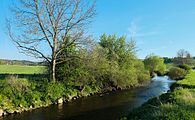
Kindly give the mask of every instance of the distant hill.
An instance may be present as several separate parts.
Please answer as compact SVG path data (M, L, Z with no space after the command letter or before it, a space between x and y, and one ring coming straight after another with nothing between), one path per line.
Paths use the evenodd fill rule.
M32 66L36 66L41 65L42 66L47 64L44 62L35 62L24 60L10 60L4 59L0 59L0 64L7 65L19 65Z

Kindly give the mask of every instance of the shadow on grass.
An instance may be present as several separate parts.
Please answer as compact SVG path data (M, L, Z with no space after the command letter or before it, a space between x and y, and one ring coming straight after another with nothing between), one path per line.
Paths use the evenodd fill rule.
M15 76L17 76L19 78L25 78L31 80L38 80L40 78L48 78L48 74L0 74L0 80L4 80L8 77L12 75Z
M191 89L195 89L195 86L193 85L181 84L175 83L170 87L171 91L174 91L176 89L186 89L184 88Z

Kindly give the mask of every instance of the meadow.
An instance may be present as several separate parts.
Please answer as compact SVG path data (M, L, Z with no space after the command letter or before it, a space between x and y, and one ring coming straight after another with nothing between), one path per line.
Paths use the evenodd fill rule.
M0 74L42 74L45 70L45 66L29 66L15 65L0 65Z

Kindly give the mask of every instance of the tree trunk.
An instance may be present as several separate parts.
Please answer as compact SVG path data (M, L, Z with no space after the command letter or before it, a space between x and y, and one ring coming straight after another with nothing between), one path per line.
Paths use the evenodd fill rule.
M53 58L51 68L50 78L52 82L53 80L55 83L56 79L55 74L56 63L56 59Z
M52 52L52 66L51 71L52 71L51 75L51 79L54 83L56 80L55 74L56 62L56 51L57 45L56 47L57 44L56 43L57 39L55 38L54 37L54 42Z

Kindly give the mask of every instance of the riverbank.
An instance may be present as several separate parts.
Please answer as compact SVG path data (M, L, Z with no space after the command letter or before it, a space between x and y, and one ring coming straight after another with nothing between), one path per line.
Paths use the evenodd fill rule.
M1 88L0 89L0 116L4 116L12 114L20 113L43 107L47 107L53 104L62 104L69 101L74 100L80 97L86 97L100 92L100 89L94 86L87 86L87 85L82 88L82 90L78 90L74 88L71 86L66 85L60 82L56 82L54 83L45 81L42 79L39 81L33 81L21 78L8 78L10 79L0 81Z
M195 118L195 72L193 69L192 71L190 71L184 79L176 82L176 83L171 86L171 91L158 97L156 97L150 100L144 104L140 107L134 110L126 117L122 118L123 119L134 120L138 120L142 119L147 120L145 119L156 120L160 119L173 120L177 120L175 119L184 120L194 120Z
M30 111L25 112L21 114L14 114L7 116L4 117L3 120L16 120L16 119L20 120L37 119L35 120L49 119L56 120L54 119L81 120L116 120L122 116L127 115L128 115L131 110L140 106L148 100L156 96L158 96L165 92L169 91L170 85L174 82L171 80L169 80L167 76L158 77L160 76L158 76L151 80L151 82L147 85L142 87L138 87L125 90L119 90L106 93L102 94L95 94L88 97L84 97L73 100L69 102L65 102L62 104L51 105L45 108L41 108Z
M0 91L0 116L6 116L12 114L22 113L26 111L31 111L31 110L49 106L55 104L61 104L69 102L77 99L83 97L88 97L93 95L97 95L102 96L108 92L122 90L112 87L111 87L104 89L98 87L94 84L95 85L86 85L81 88L75 88L75 86L64 84L66 83L60 82L49 82L45 79L38 78L40 79L38 80L30 80L23 78L16 78L13 76L11 76L5 80L1 80L0 83L1 86ZM135 89L133 88L144 86L148 84L146 83L144 84L139 84L133 87L127 88L125 89Z

